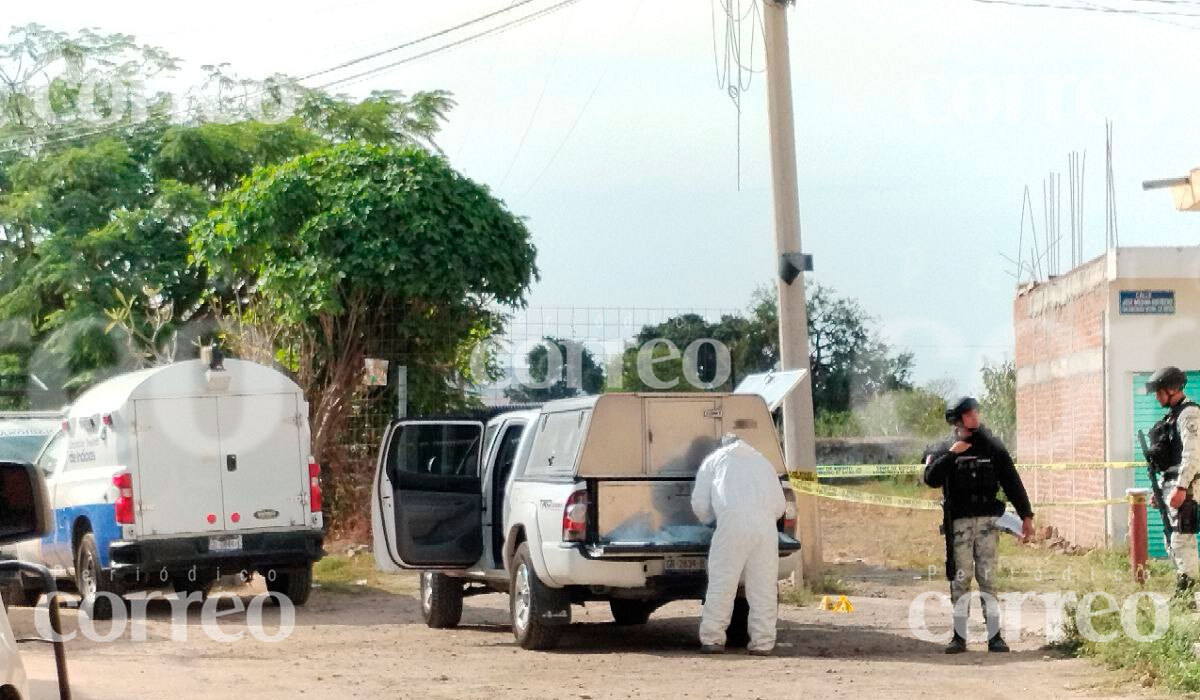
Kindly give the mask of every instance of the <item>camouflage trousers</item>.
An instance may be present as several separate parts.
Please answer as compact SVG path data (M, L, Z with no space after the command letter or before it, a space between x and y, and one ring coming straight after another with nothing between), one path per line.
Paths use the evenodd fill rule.
M1196 534L1183 534L1178 531L1179 525L1179 511L1168 506L1168 517L1173 533L1170 540L1170 554L1177 573L1186 575L1193 580L1200 579L1200 556ZM1169 498L1176 486L1175 482L1168 480L1163 483L1162 491L1165 498Z
M970 600L969 594L972 580L978 581L984 617L989 638L999 631L999 605L995 589L995 578L998 574L997 561L998 530L995 525L996 516L959 518L952 521L955 572L950 584L955 629L959 635L965 637Z

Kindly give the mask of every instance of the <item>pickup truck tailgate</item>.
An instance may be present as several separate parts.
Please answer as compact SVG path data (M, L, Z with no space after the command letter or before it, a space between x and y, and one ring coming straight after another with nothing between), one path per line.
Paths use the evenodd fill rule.
M636 480L600 480L592 482L591 488L595 522L594 548L603 554L616 555L663 553L707 553L714 529L699 523L691 509L690 499L693 480L640 479ZM794 551L800 547L791 537L781 534L780 547L782 554Z

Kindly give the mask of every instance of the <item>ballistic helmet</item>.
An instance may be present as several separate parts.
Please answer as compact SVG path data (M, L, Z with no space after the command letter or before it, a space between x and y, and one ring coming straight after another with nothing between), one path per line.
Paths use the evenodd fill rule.
M948 424L953 425L957 423L966 412L979 408L979 403L974 397L966 396L959 399L947 407L945 411L945 419Z
M1159 389L1181 389L1186 385L1187 379L1186 373L1174 366L1168 366L1154 372L1145 384L1146 393L1154 393Z

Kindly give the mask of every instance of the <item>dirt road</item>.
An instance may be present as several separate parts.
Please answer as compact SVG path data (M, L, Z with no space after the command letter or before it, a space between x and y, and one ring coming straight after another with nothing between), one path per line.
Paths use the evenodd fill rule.
M767 697L924 697L928 698L1125 697L1134 692L1086 661L1048 657L1037 638L1014 640L1014 653L1004 656L977 651L960 657L944 657L936 645L914 639L907 627L908 601L900 597L854 597L855 613L841 615L812 608L786 608L782 616L778 657L761 659L739 654L703 658L694 653L698 605L678 602L660 611L645 628L622 628L612 625L605 605L591 605L579 614L561 650L551 653L525 652L514 646L506 621L506 599L496 594L469 599L462 627L454 631L430 630L421 621L416 597L366 591L359 595L316 593L308 608L298 610L295 632L283 642L267 643L248 637L228 644L207 639L194 612L189 619L186 642L170 641L170 607L152 604L146 642L73 642L68 649L72 684L81 700L124 700L132 696L151 698L371 698L394 697L451 698L544 697L592 699L642 697L740 698ZM54 698L52 660L46 649L28 651L36 698ZM20 634L31 630L32 611L17 609L15 622ZM245 616L234 613L219 620L223 631L237 632ZM273 632L279 614L267 612L266 632Z
M462 627L452 631L428 629L421 620L413 579L399 594L366 587L351 594L315 591L308 607L297 609L295 632L281 643L262 642L245 633L244 613L231 614L218 620L224 633L244 632L239 642L216 642L205 636L197 609L186 622L187 641L171 641L170 605L160 599L150 606L145 642L131 642L128 635L109 644L75 640L68 647L74 697L84 700L125 700L130 697L235 699L354 698L664 698L901 698L1144 697L1144 692L1087 661L1063 658L1044 652L1040 609L1024 616L1027 634L1009 637L1014 653L990 656L976 643L969 655L945 657L937 644L918 640L909 628L909 603L923 591L945 591L945 581L914 580L915 571L884 568L880 552L910 548L913 564L937 561L940 549L931 515L881 510L866 517L853 506L823 502L827 556L836 575L854 583L854 613L832 613L813 607L782 607L777 657L763 659L735 653L707 658L695 653L699 604L678 602L658 611L646 627L616 627L603 603L575 609L575 621L560 650L549 653L526 652L514 646L507 622L507 598L495 594L468 599ZM52 658L47 648L27 650L37 698L54 698ZM927 605L929 628L946 633L949 627L949 610ZM32 610L16 608L12 617L19 636L33 633ZM275 632L279 613L267 608L264 632ZM249 602L255 590L242 590L242 601ZM75 612L67 612L68 628L74 628Z

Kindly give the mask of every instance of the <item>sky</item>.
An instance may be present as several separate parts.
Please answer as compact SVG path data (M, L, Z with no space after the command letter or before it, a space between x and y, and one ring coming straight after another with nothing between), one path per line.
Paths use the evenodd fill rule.
M1068 152L1085 151L1083 259L1100 255L1105 247L1105 118L1114 120L1114 168L1121 245L1195 245L1200 215L1177 213L1166 192L1142 192L1142 180L1183 175L1200 164L1196 138L1200 93L1195 87L1200 18L1073 12L983 4L974 0L799 0L789 14L803 248L815 258L814 280L860 301L890 343L915 352L917 382L950 377L965 391L978 390L978 365L1012 354L1012 312L1017 254L1023 189L1030 187L1042 247L1042 187L1049 172L1062 173L1062 229L1068 229ZM457 169L487 185L527 222L538 248L539 280L528 295L531 306L745 308L755 288L774 279L775 263L764 75L753 72L741 98L739 182L739 115L728 93L718 85L717 63L724 57L725 21L718 0L582 0L562 11L343 87L357 97L375 89L450 90L458 103L438 141ZM133 0L117 3L49 1L6 4L2 18L8 26L36 22L62 31L88 27L130 33L185 60L185 76L196 76L202 64L227 62L242 75L306 74L443 29L508 5L511 0L433 3L410 0L307 0L163 4ZM1136 0L1077 1L1080 5L1151 8ZM424 43L332 77L416 53ZM761 41L756 41L750 68L762 68ZM1026 228L1023 258L1030 260L1031 239ZM553 0L534 0L529 9L548 7Z

